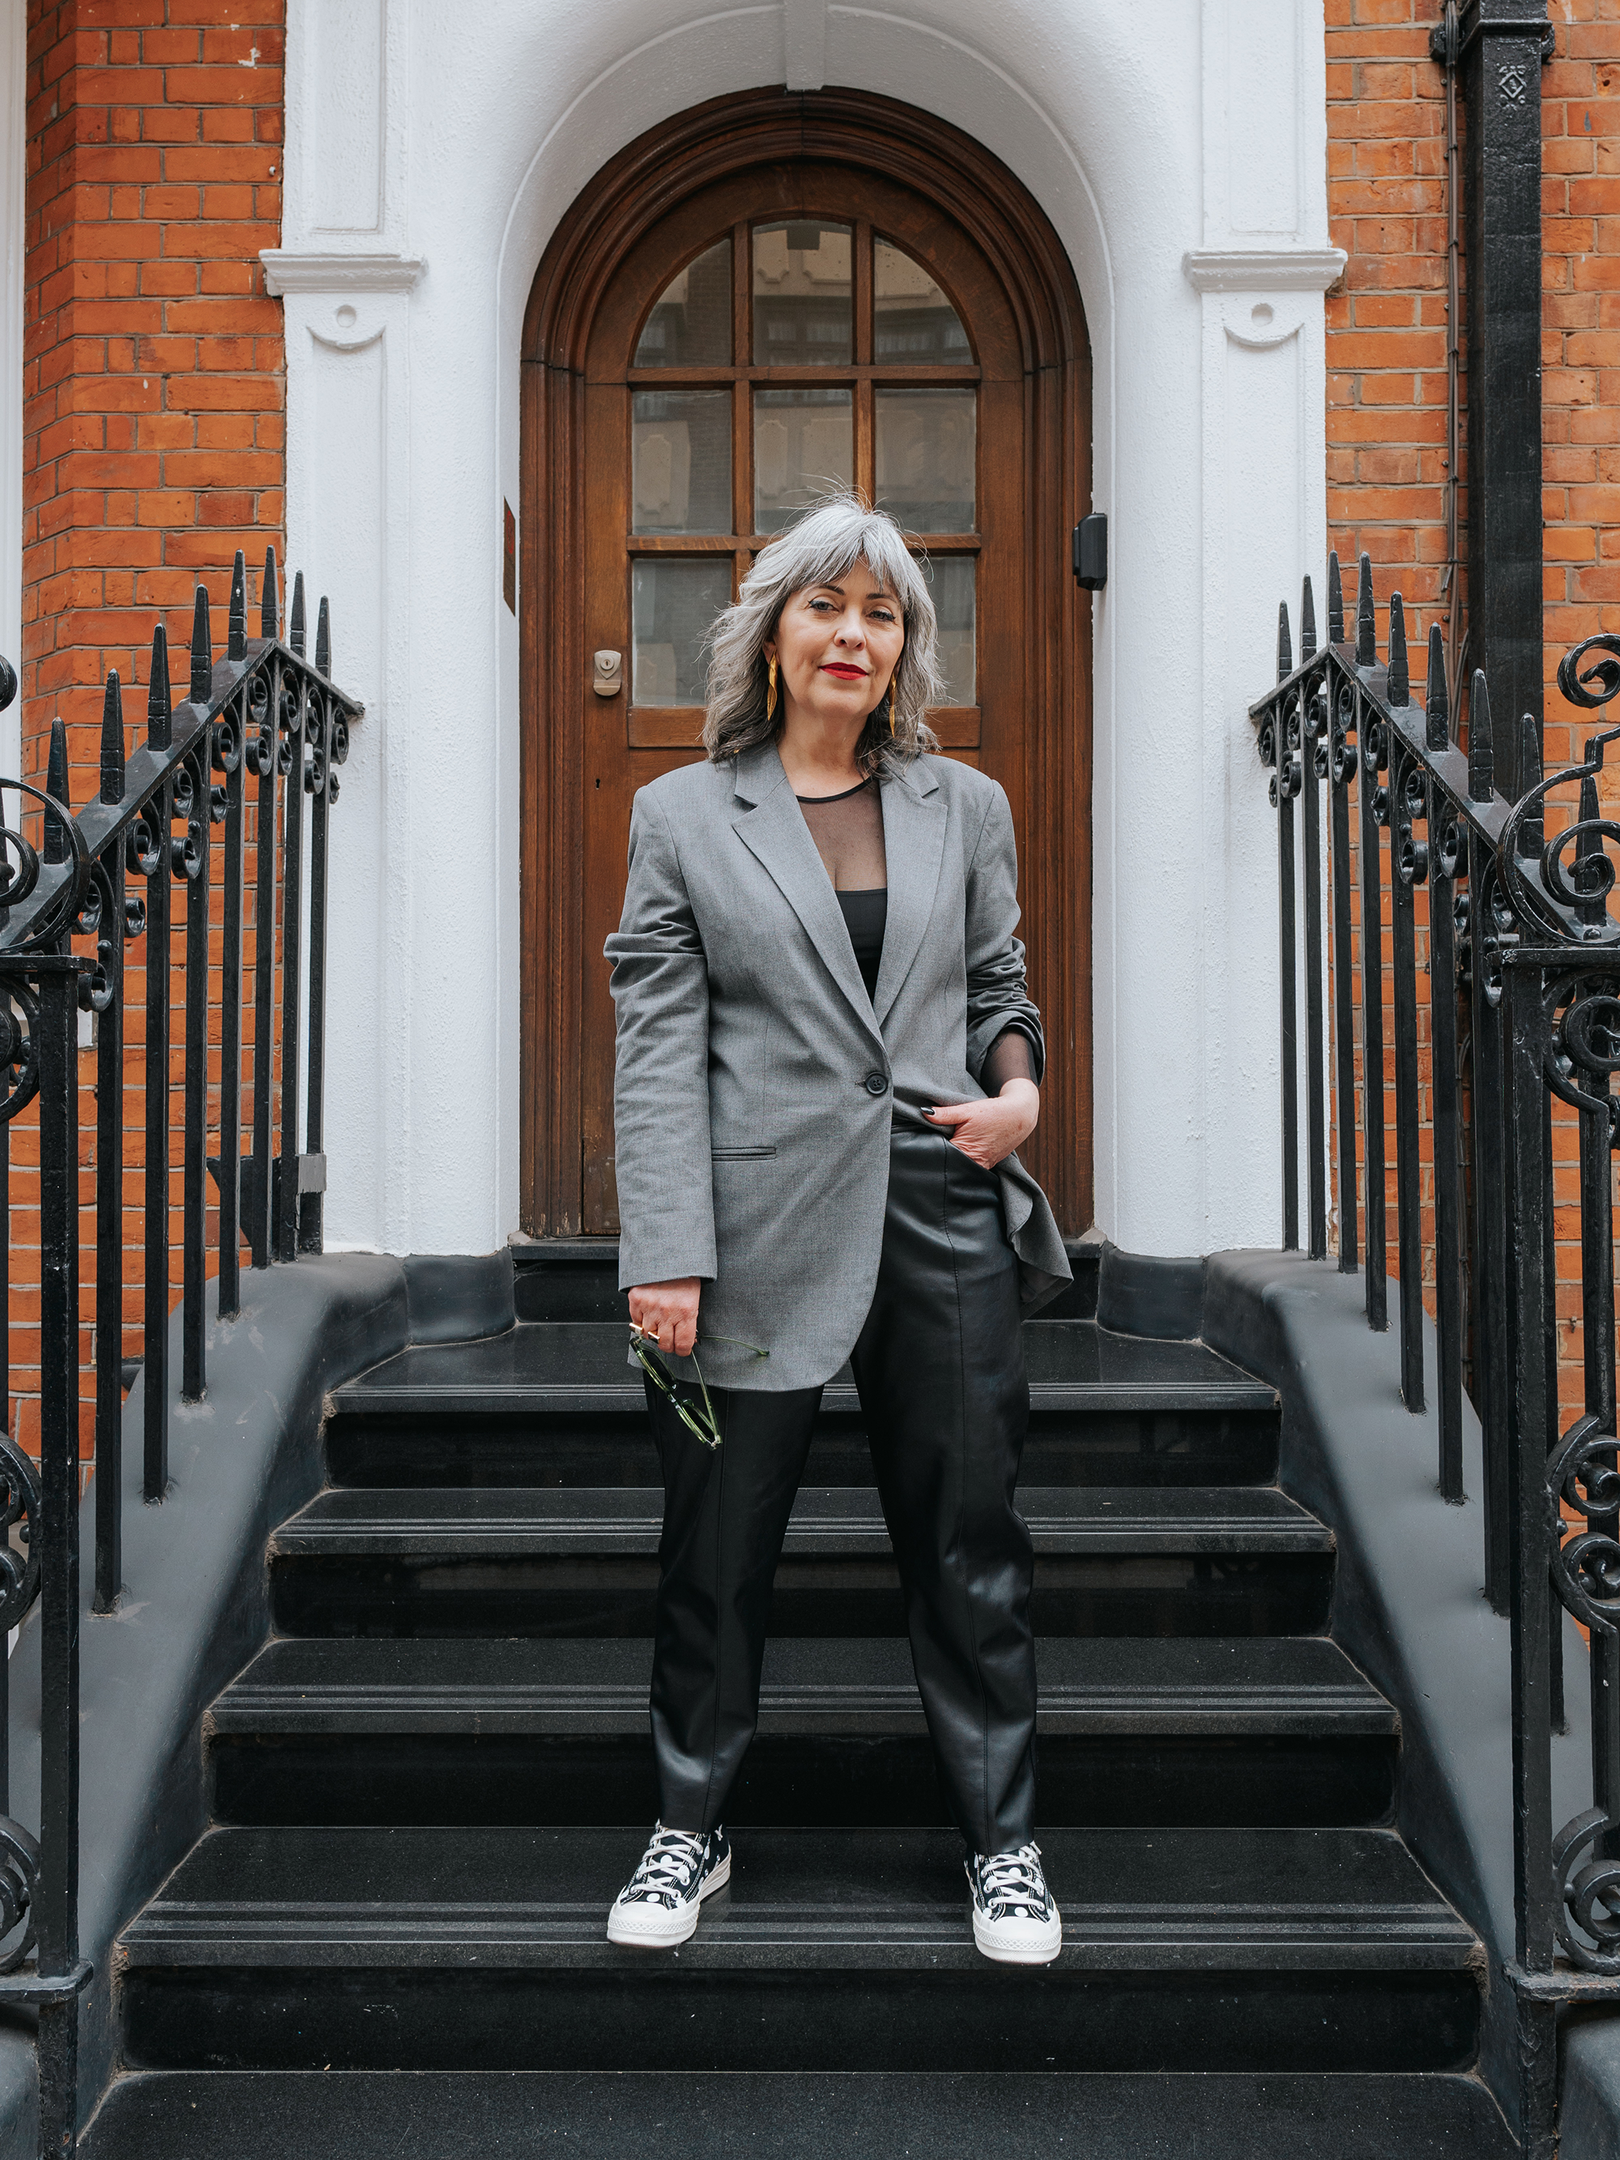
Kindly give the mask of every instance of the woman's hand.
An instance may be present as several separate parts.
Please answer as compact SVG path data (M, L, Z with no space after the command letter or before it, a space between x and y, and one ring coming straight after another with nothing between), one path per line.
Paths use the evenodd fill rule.
M1037 1126L1040 1104L1039 1090L1032 1080L1017 1078L1006 1081L996 1097L973 1102L936 1106L930 1114L934 1124L953 1127L951 1142L980 1166L992 1168L1016 1149Z
M629 1291L629 1319L657 1348L683 1358L691 1355L696 1337L702 1279L693 1277L635 1287Z

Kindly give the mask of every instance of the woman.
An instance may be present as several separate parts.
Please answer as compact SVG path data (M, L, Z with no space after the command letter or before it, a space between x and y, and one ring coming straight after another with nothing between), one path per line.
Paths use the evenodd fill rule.
M1044 1038L1025 986L1010 809L994 781L938 755L922 715L939 694L934 607L898 526L851 495L827 500L762 551L714 635L704 763L667 773L635 796L623 921L606 946L618 1016L615 1109L621 1281L638 1345L658 1346L646 1392L666 1486L651 1706L661 1816L641 1864L610 1910L611 1941L671 1947L693 1934L702 1900L730 1880L724 1804L754 1732L771 1584L824 1385L848 1358L858 1386L905 1603L917 1679L948 1805L965 1839L975 1941L992 1959L1045 1964L1059 1953L1062 1926L1033 1839L1035 1672L1028 1614L1033 1552L1012 1500L1029 1409L1019 1318L1069 1279L1063 1244L1043 1195L1012 1152L1037 1124ZM720 1445L704 1446L705 1387Z

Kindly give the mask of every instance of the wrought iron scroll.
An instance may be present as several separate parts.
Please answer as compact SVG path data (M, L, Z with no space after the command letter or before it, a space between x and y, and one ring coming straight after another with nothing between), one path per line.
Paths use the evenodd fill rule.
M1484 674L1473 672L1461 747L1440 626L1430 625L1424 700L1413 699L1402 596L1391 595L1381 664L1369 560L1361 557L1352 640L1336 558L1329 562L1327 645L1292 661L1284 612L1277 682L1251 710L1279 821L1284 1246L1298 1244L1299 1091L1332 1102L1340 1269L1364 1272L1369 1326L1386 1326L1384 1187L1388 1119L1393 1110L1401 1392L1411 1411L1425 1406L1424 1284L1433 1283L1437 1490L1449 1502L1464 1500L1465 1379L1482 1431L1483 1575L1487 1596L1511 1620L1516 1942L1509 1974L1519 1992L1527 2151L1551 2156L1549 2007L1566 1997L1620 1996L1620 1440L1617 1436L1614 1157L1620 1146L1620 815L1604 807L1604 775L1620 726L1597 727L1576 766L1544 772L1539 728L1526 716L1514 733L1517 797L1497 793L1497 736ZM1573 1113L1579 1133L1579 1180L1556 1195L1561 1217L1579 1201L1582 1351L1579 1414L1561 1431L1552 1120L1555 1103ZM1564 1721L1563 1612L1586 1630L1593 1803L1557 1830L1552 1818L1552 1740ZM1321 961L1324 931L1308 900L1324 823L1328 857L1334 1043L1297 1043L1294 982ZM1620 698L1620 636L1605 633L1568 653L1557 678L1567 704L1591 714ZM1305 1174L1313 1179L1328 1150L1306 1118ZM1386 1007L1395 1087L1385 1091ZM1432 1148L1423 1160L1423 1081ZM1296 730L1321 754L1294 755ZM1352 919L1359 874L1361 940Z

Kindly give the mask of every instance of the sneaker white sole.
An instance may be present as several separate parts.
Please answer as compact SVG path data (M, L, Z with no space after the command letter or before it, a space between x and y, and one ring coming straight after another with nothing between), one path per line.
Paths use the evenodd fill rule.
M983 1918L977 1908L972 1907L974 1941L980 1953L992 1961L1023 1965L1045 1966L1056 1960L1062 1948L1062 1917L1055 1910L1050 1925L1040 1928L1025 1925L1018 1933L1004 1927L998 1928Z
M677 1910L641 1903L623 1907L616 1901L608 1913L607 1940L619 1946L651 1949L676 1947L690 1939L697 1929L702 1903L729 1883L731 1856L730 1851L700 1886L697 1898Z

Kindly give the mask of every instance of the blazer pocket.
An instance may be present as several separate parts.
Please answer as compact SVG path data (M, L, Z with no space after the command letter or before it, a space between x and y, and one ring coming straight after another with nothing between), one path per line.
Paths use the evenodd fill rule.
M711 1149L711 1159L716 1161L731 1160L754 1160L774 1157L778 1152L775 1145L756 1146L720 1147Z

